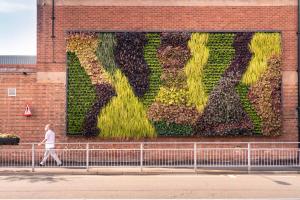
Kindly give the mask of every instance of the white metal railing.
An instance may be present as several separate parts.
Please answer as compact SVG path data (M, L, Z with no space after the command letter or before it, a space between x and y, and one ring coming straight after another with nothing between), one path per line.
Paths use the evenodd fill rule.
M221 142L217 143L201 142L145 142L141 143L137 142L125 142L121 143L107 142L101 143L60 143L56 144L55 152L63 163L62 167L78 167L87 169L97 167L137 167L142 170L146 167L152 167L191 168L195 170L202 168L237 168L251 170L254 168L273 169L285 168L300 169L300 150L297 142L275 142L271 143L265 142ZM50 156L44 166L38 166L43 157L45 150L41 147L34 143L23 143L16 146L0 146L0 168L23 167L32 168L32 171L39 167L57 167L56 162Z

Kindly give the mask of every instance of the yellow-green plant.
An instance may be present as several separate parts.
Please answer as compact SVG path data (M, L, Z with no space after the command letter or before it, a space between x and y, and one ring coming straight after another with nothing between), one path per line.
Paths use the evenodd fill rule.
M159 102L166 105L182 105L191 106L187 99L188 94L188 90L185 88L181 88L171 87L169 88L162 86L159 91L157 96L155 100L157 102Z
M253 38L250 45L250 49L253 54L252 60L250 62L249 66L243 76L241 82L249 86L254 84L259 80L263 73L267 70L268 66L268 61L271 57L272 56L280 56L281 50L281 38L279 33L256 33L253 37Z
M205 92L204 85L202 80L203 74L203 69L208 60L209 54L209 50L206 46L208 39L209 35L206 33L193 33L189 42L188 43L191 53L191 57L185 67L185 73L187 77L188 95L188 101L192 104L194 104L199 112L203 112L205 106L209 96Z
M136 138L134 139L147 138L145 137L151 138L156 136L155 130L150 122L147 118L147 114L142 103L138 99L135 95L126 77L117 69L112 77L111 75L112 82L115 87L116 92L117 96L113 98L110 102L100 113L98 119L98 126L101 131L101 136L105 138L116 138L121 139Z

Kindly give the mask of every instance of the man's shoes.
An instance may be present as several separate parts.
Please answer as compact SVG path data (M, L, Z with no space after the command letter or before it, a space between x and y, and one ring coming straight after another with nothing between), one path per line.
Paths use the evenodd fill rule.
M46 166L42 163L40 163L39 166Z
M59 166L62 166L62 163L59 164L57 166L61 167Z

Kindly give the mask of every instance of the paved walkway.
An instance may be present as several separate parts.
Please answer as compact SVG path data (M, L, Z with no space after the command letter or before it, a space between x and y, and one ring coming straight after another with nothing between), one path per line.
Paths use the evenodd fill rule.
M87 171L84 167L80 168L72 167L74 168L62 167L36 167L34 170L34 174L38 174L67 175L142 175L140 174L149 175L172 174L235 174L248 174L247 168L198 168L196 171L192 168L154 168L144 167L141 172L141 168L137 167L96 167L91 168ZM253 168L250 173L253 174L300 174L300 168ZM0 167L0 175L15 174L28 174L32 173L32 169L30 167L26 168L22 168L18 167L14 168L8 168Z
M273 175L212 175L194 175L190 174L186 175L147 175L143 176L135 175L116 175L112 176L98 175L41 175L27 173L27 175L11 175L7 176L3 175L0 176L0 198L96 198L249 198L300 198L300 174Z

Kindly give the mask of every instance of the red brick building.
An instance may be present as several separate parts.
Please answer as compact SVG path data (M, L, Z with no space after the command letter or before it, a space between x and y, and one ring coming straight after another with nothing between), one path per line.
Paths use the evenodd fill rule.
M154 140L167 141L294 141L298 141L297 90L297 0L251 0L247 1L219 0L197 0L187 1L147 0L143 1L131 0L127 1L117 0L55 0L54 6L51 0L38 0L37 11L37 65L1 65L0 78L0 132L19 134L22 142L38 142L43 136L43 129L45 124L49 123L53 124L59 142L80 141L88 141L84 137L66 136L66 43L65 39L67 31L79 30L88 31L92 30L99 31L193 31L206 32L221 31L225 32L238 31L280 31L282 35L282 110L283 132L281 136L273 137L217 137L213 138L199 137L175 138L158 138ZM21 116L24 112L26 104L30 105L33 116L29 117ZM7 88L16 88L17 94L14 98L7 95ZM89 139L95 141L100 139Z

